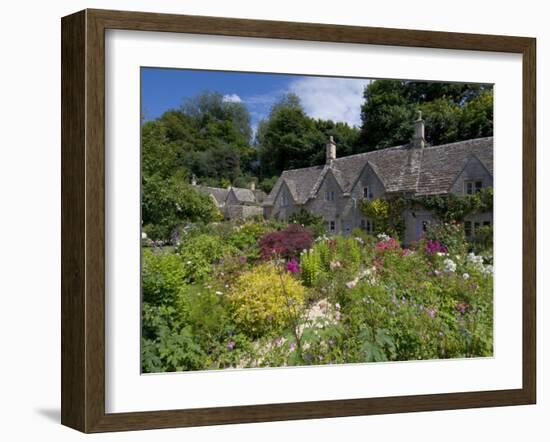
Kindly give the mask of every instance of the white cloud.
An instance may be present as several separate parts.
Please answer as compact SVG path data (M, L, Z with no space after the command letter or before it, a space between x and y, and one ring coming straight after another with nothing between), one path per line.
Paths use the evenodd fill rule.
M223 96L223 101L226 102L238 103L242 102L242 99L236 94L227 94Z
M313 118L328 119L335 121L346 122L351 125L359 126L361 122L360 115L361 111L360 109L363 102L363 93L364 87L370 83L370 80L320 77L308 77L295 80L289 85L289 91L295 93L300 99L307 114Z

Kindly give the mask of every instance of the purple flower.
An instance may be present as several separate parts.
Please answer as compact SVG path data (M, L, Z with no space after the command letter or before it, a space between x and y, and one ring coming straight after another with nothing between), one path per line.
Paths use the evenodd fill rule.
M447 247L446 247L438 241L436 240L428 240L426 244L425 250L426 254L431 255L433 255L437 253L447 253Z
M296 349L296 344L293 342L292 341L289 345L290 350L293 351Z
M435 309L432 309L428 310L428 315L432 318L434 318L436 315L436 311Z
M298 263L295 258L292 258L286 265L286 270L291 273L295 273L299 272L299 267Z
M242 264L246 264L247 260L247 257L245 256L240 256L239 259L239 263Z
M227 345L227 347L229 350L233 350L235 348L236 344L236 342L232 340L230 340Z

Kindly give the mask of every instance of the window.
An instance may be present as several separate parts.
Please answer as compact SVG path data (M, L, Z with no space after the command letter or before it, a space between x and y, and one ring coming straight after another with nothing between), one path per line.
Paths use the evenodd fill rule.
M472 222L470 221L465 221L464 224L464 233L466 237L471 237L472 235Z
M465 181L465 193L468 195L472 195L476 193L481 192L483 185L482 181L478 180L467 180L469 181Z
M361 219L360 224L361 228L370 234L373 234L374 230L374 222L369 219Z
M333 220L329 221L328 222L328 228L329 232L334 232L335 230L335 221Z
M491 224L491 222L489 221L484 221L483 224L483 226L490 226Z
M282 195L281 206L283 207L287 207L289 204L288 196L285 194Z
M422 230L425 234L426 233L428 229L429 223L429 222L425 220L423 221L422 222Z
M373 194L368 186L367 186L363 188L363 198L366 199L371 199L373 198Z
M334 191L326 191L325 194L325 200L328 201L334 201Z

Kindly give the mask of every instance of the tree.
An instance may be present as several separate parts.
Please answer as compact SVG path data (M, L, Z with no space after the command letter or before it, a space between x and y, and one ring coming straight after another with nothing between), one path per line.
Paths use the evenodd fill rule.
M339 155L349 155L355 151L358 138L358 131L345 123L313 119L306 114L297 96L289 93L273 106L267 119L260 122L257 133L256 142L259 148L260 169L262 180L279 175L284 170L323 164L325 160L325 146L329 136L333 136L338 146Z
M361 110L362 124L360 138L360 151L367 151L409 143L413 132L413 123L417 109L421 110L426 121L426 136L428 143L434 145L458 141L475 137L492 135L492 87L484 85L475 85L460 83L444 83L389 80L377 80L372 82L365 88L364 95L365 100Z
M143 177L142 184L142 220L144 229L151 239L157 239L168 240L174 229L185 222L195 222L199 221L207 223L221 220L221 215L213 201L208 195L199 192L188 183L187 177L180 173L165 178L158 174Z

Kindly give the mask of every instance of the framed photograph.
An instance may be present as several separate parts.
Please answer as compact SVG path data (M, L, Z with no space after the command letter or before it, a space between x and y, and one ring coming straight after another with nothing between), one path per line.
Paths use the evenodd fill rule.
M530 404L536 401L535 281L536 277L535 38L98 10L87 10L62 18L62 423L85 433Z

